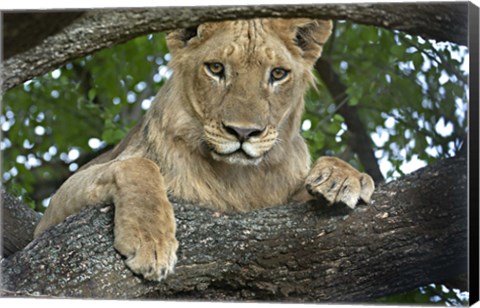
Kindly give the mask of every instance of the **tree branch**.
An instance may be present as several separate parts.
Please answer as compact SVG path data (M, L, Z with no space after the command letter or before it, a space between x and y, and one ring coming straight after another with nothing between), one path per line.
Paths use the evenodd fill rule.
M457 157L445 160L393 182L381 185L377 188L370 205L358 207L353 211L339 205L328 207L316 204L288 205L241 214L221 214L183 202L173 202L177 221L177 237L180 243L176 271L163 282L147 282L133 275L125 266L122 257L113 249L113 210L90 208L52 228L21 251L1 261L4 295L109 298L200 298L226 300L306 301L312 302L327 301L367 301L376 297L409 290L421 285L459 275L467 271L467 164L466 159Z
M0 189L2 208L1 216L2 234L2 249L1 254L3 257L7 257L11 255L15 252L22 249L32 240L35 227L41 219L40 214L30 209L19 200L6 192L5 188L2 186Z
M321 77L338 108L337 112L345 119L345 122L351 135L348 141L354 152L358 155L360 162L364 165L365 170L374 180L377 183L383 182L384 178L380 170L377 159L375 157L372 145L372 142L359 116L357 106L350 106L348 103L347 89L336 72L334 70L330 62L325 59L321 58L315 63L315 68Z
M359 23L404 31L408 33L438 40L445 40L461 44L467 44L468 22L468 3L437 3L347 4L255 6L186 7L135 9L99 10L89 11L81 15L70 15L73 21L60 30L55 29L54 34L47 37L38 44L19 54L14 53L27 48L23 47L11 52L7 50L6 55L14 55L4 61L2 69L2 88L3 92L32 78L46 73L75 59L84 56L100 49L110 47L141 35L197 25L203 22L242 18L269 17L299 17L344 19ZM9 41L16 42L15 38L8 36ZM23 30L22 35L30 30ZM6 21L10 20L6 13Z

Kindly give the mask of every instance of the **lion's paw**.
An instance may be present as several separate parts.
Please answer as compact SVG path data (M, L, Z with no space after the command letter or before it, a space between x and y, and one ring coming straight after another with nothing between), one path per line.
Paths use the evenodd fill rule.
M342 160L334 157L321 157L315 163L306 179L305 183L307 191L313 196L320 199L324 198L331 204L340 202L346 204L349 208L354 208L360 199L367 203L369 202L375 187L373 179L368 174L360 172Z
M176 253L178 246L178 242L174 236L167 236L161 232L156 233L149 230L144 232L131 230L125 230L119 228L115 230L115 236L114 247L119 253L126 257L125 264L135 273L141 275L146 279L151 280L160 281L166 278L168 274L173 273L177 258Z

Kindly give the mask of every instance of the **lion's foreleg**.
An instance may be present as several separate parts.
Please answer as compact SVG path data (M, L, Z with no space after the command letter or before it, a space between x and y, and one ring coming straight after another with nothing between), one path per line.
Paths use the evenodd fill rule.
M79 171L68 178L51 198L49 205L35 231L34 236L35 238L42 234L46 229L53 225L60 223L68 216L76 213L86 206L96 206L106 204L112 201L112 192L114 188L114 183L111 170L112 162L102 164L94 165L84 170Z
M115 225L114 229L115 237L114 247L127 258L126 263L135 273L141 274L146 278L152 280L161 280L169 273L173 272L176 261L176 252L178 245L175 235L176 228L173 209L167 198L165 186L163 178L157 165L150 160L139 158L134 158L118 162L115 167L116 192L114 196L115 212Z
M77 212L84 207L113 203L115 207L114 247L125 257L127 265L136 273L141 274L147 279L160 280L173 270L176 260L176 252L178 244L175 238L175 221L172 207L167 198L166 191L162 176L158 167L154 162L143 158L130 158L92 166L73 175L64 183L53 197L45 214L35 232L36 238L50 226L61 222L68 216Z

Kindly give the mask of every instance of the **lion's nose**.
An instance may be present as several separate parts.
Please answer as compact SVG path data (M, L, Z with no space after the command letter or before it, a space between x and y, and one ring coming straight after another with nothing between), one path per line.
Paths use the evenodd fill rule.
M227 132L232 135L236 136L239 141L243 142L249 139L249 138L257 136L261 134L265 129L265 128L261 129L255 128L251 128L239 127L230 125L226 125L222 123L225 130Z

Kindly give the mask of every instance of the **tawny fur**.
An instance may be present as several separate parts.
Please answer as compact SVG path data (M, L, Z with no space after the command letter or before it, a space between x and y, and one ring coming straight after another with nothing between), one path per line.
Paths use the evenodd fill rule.
M357 171L346 163L334 158L321 158L314 166L309 176L310 159L306 145L300 134L300 124L303 111L303 96L313 79L311 70L331 32L331 21L300 19L255 19L203 24L192 34L184 30L174 31L167 36L167 43L173 56L171 64L173 75L157 95L154 103L143 119L117 147L88 164L67 180L53 197L47 210L35 233L38 237L45 229L86 206L96 206L113 202L115 206L115 248L127 258L127 265L134 271L149 279L162 279L173 270L176 259L175 219L167 194L222 211L245 211L282 204L295 199L302 201L321 195L330 202L343 202L352 207L361 199L368 202L374 186L370 177ZM225 74L219 77L207 69L207 63L222 63ZM289 72L284 79L273 81L270 74L277 66ZM243 140L235 134L233 128L256 131Z

